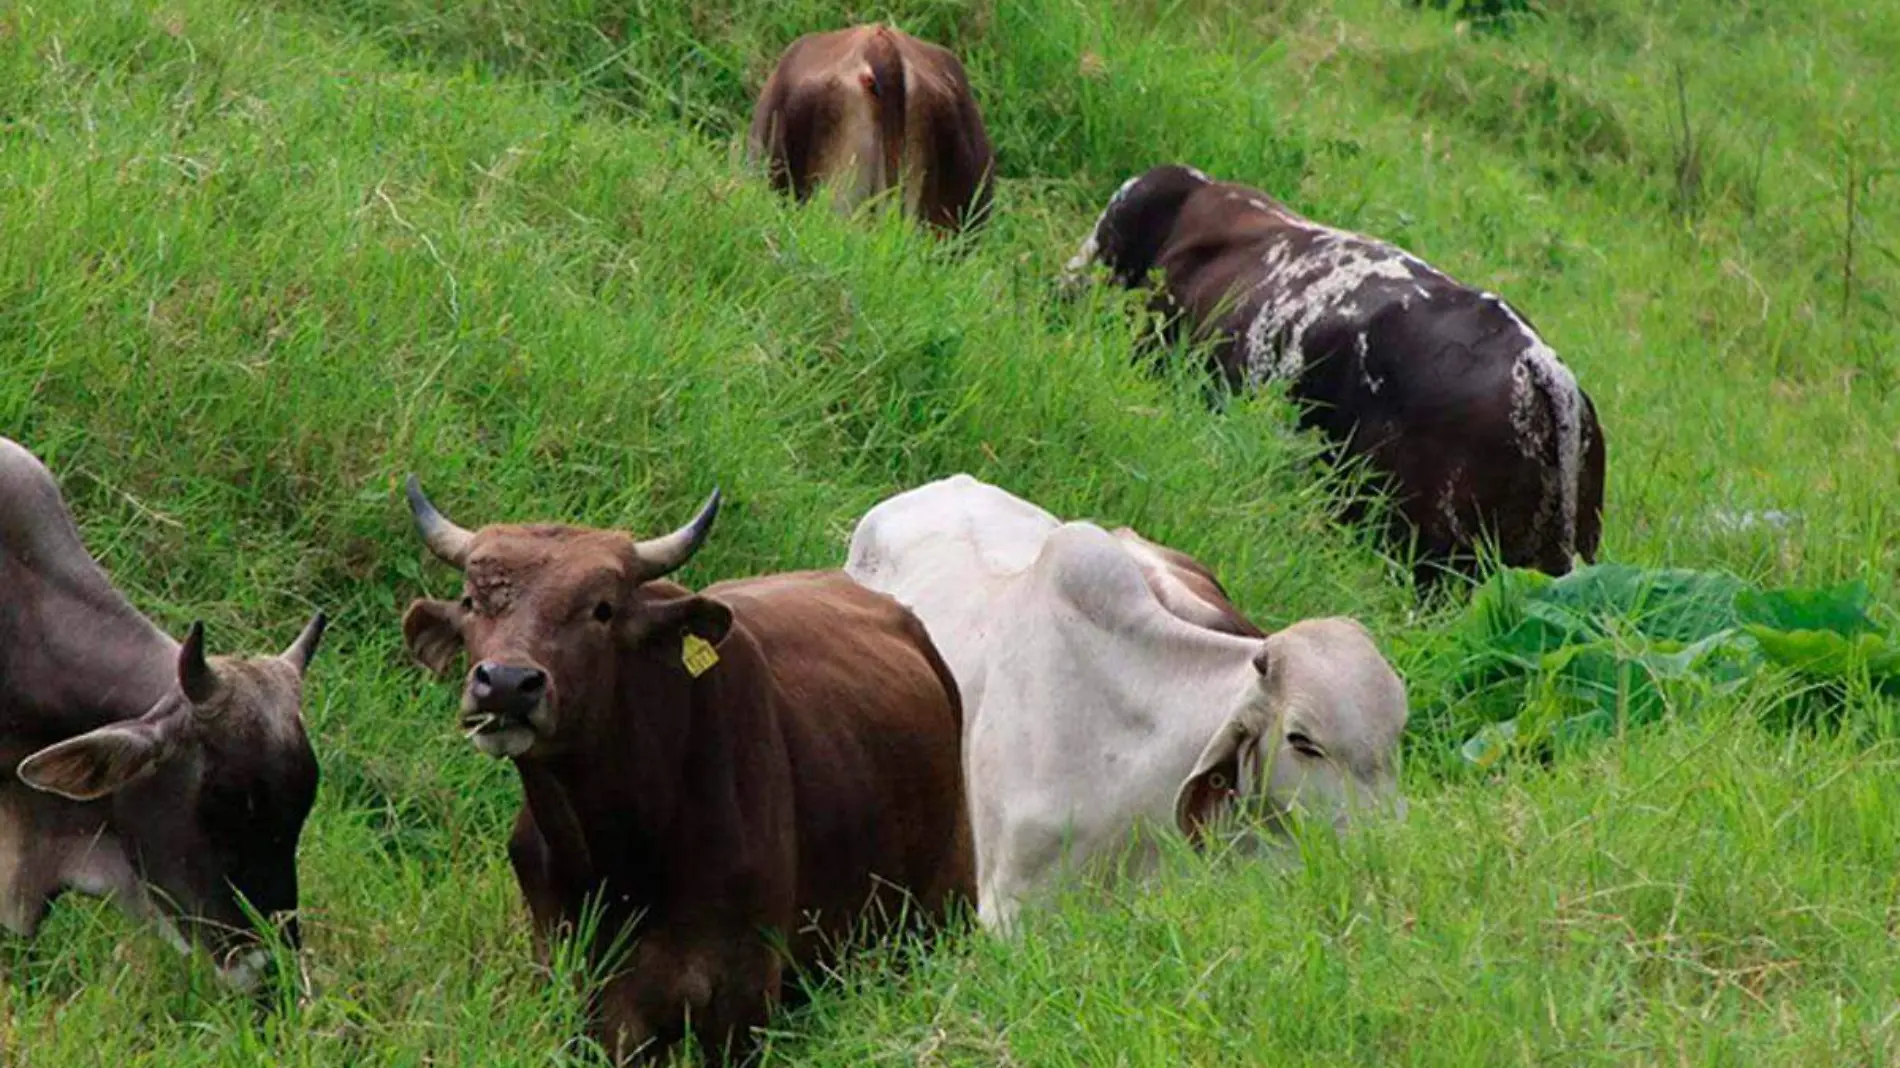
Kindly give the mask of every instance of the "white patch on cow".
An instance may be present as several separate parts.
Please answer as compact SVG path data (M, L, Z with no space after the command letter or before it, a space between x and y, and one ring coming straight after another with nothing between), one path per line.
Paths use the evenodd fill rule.
M1458 516L1456 490L1463 480L1465 467L1460 462L1449 469L1440 485L1439 495L1435 505L1437 512L1445 524L1446 531L1454 541L1461 542L1467 540Z
M1087 237L1081 245L1077 254L1065 263L1061 281L1066 286L1079 283L1081 274L1096 262L1099 251L1099 237L1102 226L1110 212L1140 180L1140 175L1125 180L1109 200L1091 228Z
M1558 449L1557 502L1562 534L1561 543L1564 554L1574 553L1581 468L1583 402L1580 389L1572 372L1534 330L1504 301L1488 291L1480 295L1503 312L1518 331L1525 344L1513 369L1512 425L1519 433L1519 449L1528 457L1539 455L1541 442L1536 440L1530 408L1536 401L1535 391L1542 392L1554 415ZM1520 372L1524 377L1522 391L1519 387Z
M1286 236L1273 239L1263 257L1261 275L1249 293L1266 295L1247 329L1244 350L1248 380L1256 384L1272 379L1293 380L1305 369L1304 341L1309 330L1326 318L1347 316L1357 312L1356 299L1367 285L1379 279L1404 281L1429 268L1390 246L1307 223L1318 236L1305 256L1293 257Z
M1092 230L1075 255L1065 262L1060 281L1065 286L1071 286L1079 282L1083 273L1096 262L1098 247L1097 230ZM1098 219L1097 228L1101 225Z
M1535 459L1539 452L1539 436L1536 430L1537 398L1528 363L1521 359L1514 362L1511 369L1511 393L1509 417L1520 454L1529 459Z
M1184 168L1189 175L1202 182L1207 183L1212 181L1205 173L1193 167L1189 166Z
M1366 330L1362 329L1355 335L1354 344L1360 363L1362 382L1370 392L1376 395L1384 385L1384 380L1374 375L1370 366L1369 349L1369 338Z

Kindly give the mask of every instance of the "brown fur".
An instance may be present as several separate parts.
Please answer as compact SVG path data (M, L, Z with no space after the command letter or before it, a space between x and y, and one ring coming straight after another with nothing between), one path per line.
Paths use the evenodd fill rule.
M960 768L961 705L954 682L916 618L894 601L834 572L803 572L720 583L696 594L666 579L642 582L631 537L570 527L496 527L477 532L467 559L469 606L417 601L404 624L413 650L434 653L431 635L452 627L475 663L532 665L548 675L545 703L527 716L535 741L515 758L526 799L508 850L534 920L536 952L579 919L589 894L606 902L604 922L590 951L597 960L625 928L638 942L595 1005L596 1029L618 1056L657 1056L691 1029L706 1050L744 1050L796 971L826 966L847 935L888 933L902 913L913 923L934 924L973 895L973 857ZM682 665L682 641L689 632L715 643L719 662L695 679Z
M957 231L981 219L988 209L993 153L963 67L953 52L882 25L868 25L800 37L786 50L757 98L748 141L753 159L765 161L773 187L804 201L824 182L839 183L839 205L845 209L895 188L907 212L942 230Z

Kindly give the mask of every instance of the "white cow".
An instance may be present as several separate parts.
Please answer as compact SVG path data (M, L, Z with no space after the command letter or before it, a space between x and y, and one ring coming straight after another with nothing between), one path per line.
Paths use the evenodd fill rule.
M963 749L976 852L980 922L1007 930L1026 895L1050 883L1062 865L1101 859L1127 845L1138 826L1174 824L1193 838L1237 797L1260 799L1274 825L1295 807L1342 825L1367 805L1404 811L1396 781L1396 747L1407 714L1404 687L1359 623L1341 617L1302 621L1266 637L1231 606L1213 576L1191 558L1145 540L1126 527L1113 533L1088 522L1065 522L993 485L960 474L894 496L869 511L854 530L846 570L864 585L889 593L919 615L958 682L964 705ZM1133 857L1139 866L1153 859L1152 843Z

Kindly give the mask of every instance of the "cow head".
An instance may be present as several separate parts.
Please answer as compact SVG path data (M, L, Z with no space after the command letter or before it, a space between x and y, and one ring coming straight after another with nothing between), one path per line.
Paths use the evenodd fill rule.
M1355 817L1381 810L1403 816L1405 806L1397 781L1397 747L1407 714L1404 686L1356 621L1334 618L1299 622L1267 638L1252 661L1260 681L1259 691L1209 741L1176 795L1176 822L1184 833L1197 841L1203 828L1236 804L1260 803L1266 808L1268 826L1280 828L1295 809L1345 830Z
M557 525L495 525L471 532L449 521L426 499L413 475L406 490L418 532L433 554L465 574L464 594L458 602L417 600L402 621L410 654L436 674L445 674L458 650L466 650L471 665L463 689L462 724L479 750L493 757L553 756L589 735L589 717L612 712L623 668L646 659L665 673L642 680L687 679L681 648L688 634L716 646L731 627L731 612L725 605L657 580L683 566L706 540L721 500L716 489L690 523L667 536L639 541L623 533Z
M1129 289L1140 285L1155 266L1189 195L1210 183L1206 175L1188 166L1161 165L1125 182L1111 199L1077 254L1064 266L1063 289L1073 292L1079 286L1086 271L1097 263L1107 268L1116 283Z
M211 954L224 981L245 991L256 985L268 956L244 906L278 924L289 945L298 945L296 847L316 792L320 774L300 716L302 679L324 633L326 618L318 612L282 655L256 658L205 657L203 625L194 623L177 653L177 688L137 719L112 723L35 751L18 765L17 776L33 788L76 801L110 806L106 835L64 879L76 888L113 895L135 913L157 914L169 931Z

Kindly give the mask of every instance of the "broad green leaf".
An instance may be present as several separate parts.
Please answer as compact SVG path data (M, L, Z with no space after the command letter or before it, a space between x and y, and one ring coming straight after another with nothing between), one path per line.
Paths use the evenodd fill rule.
M1845 681L1863 670L1876 685L1887 686L1900 682L1900 645L1883 635L1863 633L1848 637L1826 630L1780 631L1752 625L1745 628L1769 661L1809 676Z
M1741 622L1778 631L1830 631L1844 636L1866 633L1879 629L1867 611L1871 601L1871 594L1865 582L1856 582L1819 589L1790 589L1767 591L1744 590L1736 596L1736 609Z

